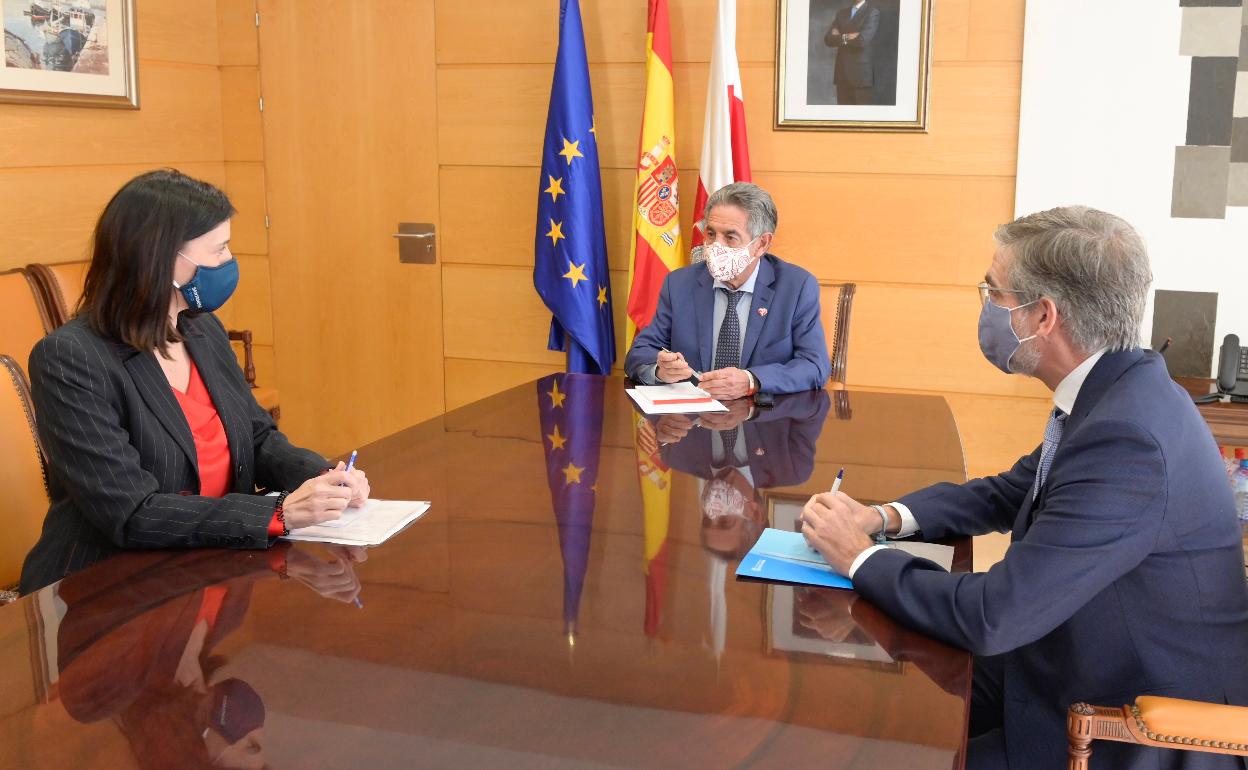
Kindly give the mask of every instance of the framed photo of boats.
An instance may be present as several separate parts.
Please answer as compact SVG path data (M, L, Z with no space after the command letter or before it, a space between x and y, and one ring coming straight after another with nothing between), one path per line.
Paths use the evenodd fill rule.
M4 63L0 70L0 101L35 104L89 106L135 109L139 107L135 44L134 0L0 0L4 35Z

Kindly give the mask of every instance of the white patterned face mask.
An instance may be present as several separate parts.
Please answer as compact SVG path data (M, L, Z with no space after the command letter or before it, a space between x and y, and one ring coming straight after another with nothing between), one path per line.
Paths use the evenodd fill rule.
M750 253L750 246L759 239L757 237L741 247L731 247L715 242L706 244L703 248L703 252L710 275L716 280L726 282L736 278L749 266L753 258Z
M718 519L731 516L741 518L745 518L745 506L746 500L741 491L723 479L714 479L707 483L702 495L702 506L705 516L710 519Z

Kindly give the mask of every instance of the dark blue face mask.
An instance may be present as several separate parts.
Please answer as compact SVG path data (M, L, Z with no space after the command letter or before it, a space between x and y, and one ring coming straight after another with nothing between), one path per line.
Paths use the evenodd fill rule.
M239 282L239 268L237 259L232 258L223 264L213 267L201 266L186 257L182 252L177 252L179 256L196 266L196 271L190 281L180 285L175 281L174 285L181 293L191 310L212 312L220 308L231 297Z

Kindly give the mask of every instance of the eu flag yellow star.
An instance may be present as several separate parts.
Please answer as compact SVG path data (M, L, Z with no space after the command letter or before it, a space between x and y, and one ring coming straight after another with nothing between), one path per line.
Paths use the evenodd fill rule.
M566 236L561 232L562 222L556 223L553 219L549 219L551 229L545 235L551 238L552 242L552 247L557 246L558 239L566 239Z
M587 263L583 263L579 266L575 264L569 259L569 271L562 276L572 281L572 288L575 288L580 281L589 281L584 272Z
M567 395L559 391L557 379L556 381L552 381L552 390L548 391L547 394L551 399L552 403L552 408L561 407Z
M565 484L569 485L575 483L581 483L581 474L586 468L576 466L570 462L562 471L565 476Z
M563 148L558 154L565 157L569 167L575 157L585 157L579 150L579 140L570 143L566 138L562 138Z
M567 441L566 437L562 436L558 425L556 425L552 434L547 434L546 438L550 440L552 446L552 450L556 450L563 449Z
M606 294L608 289L604 286L599 286L597 300L600 306L600 307L606 305L608 300Z
M556 178L548 174L549 186L543 191L552 195L552 202L557 202L558 195L562 194L567 195L566 191L562 187L563 178Z

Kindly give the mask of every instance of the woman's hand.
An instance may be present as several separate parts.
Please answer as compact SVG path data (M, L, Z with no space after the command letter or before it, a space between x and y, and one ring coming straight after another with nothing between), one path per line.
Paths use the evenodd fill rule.
M350 507L362 507L368 499L371 491L364 471L356 467L346 473L346 485L351 491ZM333 472L346 472L346 465L340 460L335 467Z
M349 474L342 470L334 470L308 480L286 497L283 506L283 514L287 528L292 530L340 518L343 511L353 499L354 492L348 484Z
M353 565L368 559L364 548L353 546L333 546L326 547L331 560L325 561L298 547L292 548L287 553L287 575L300 581L321 596L349 603L357 598L360 590L360 584Z

